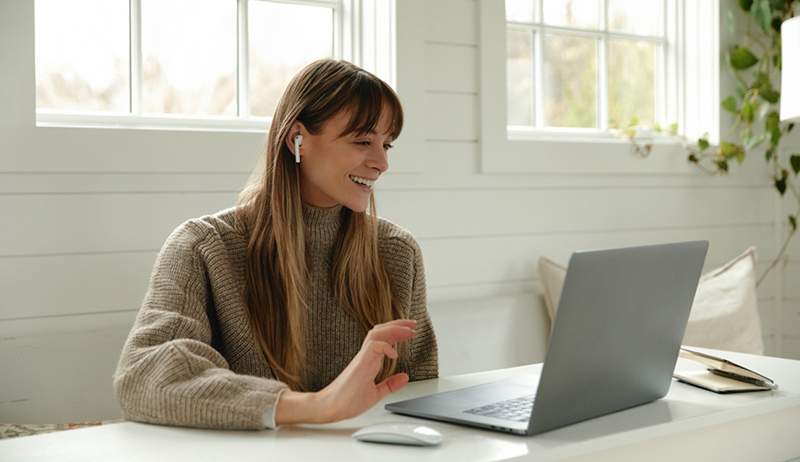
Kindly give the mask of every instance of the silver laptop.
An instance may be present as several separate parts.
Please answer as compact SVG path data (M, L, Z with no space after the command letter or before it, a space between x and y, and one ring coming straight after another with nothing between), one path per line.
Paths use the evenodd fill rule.
M522 435L533 435L656 400L667 394L708 247L708 240L572 253L570 260L541 375L524 376L387 404L386 409L395 413L451 422Z

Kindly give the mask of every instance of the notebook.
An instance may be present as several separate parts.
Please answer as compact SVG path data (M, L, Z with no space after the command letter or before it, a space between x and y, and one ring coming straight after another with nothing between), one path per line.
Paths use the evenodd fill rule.
M728 360L704 353L687 349L681 348L679 357L698 362L706 366L707 370L699 371L674 372L672 376L680 381L703 388L716 393L724 393L775 390L778 386L772 379Z

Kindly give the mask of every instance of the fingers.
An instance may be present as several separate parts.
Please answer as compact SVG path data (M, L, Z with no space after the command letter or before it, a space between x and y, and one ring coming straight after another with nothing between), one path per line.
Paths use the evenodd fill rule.
M377 325L370 330L367 336L368 340L382 341L393 344L407 340L415 334L414 325L407 323L397 323L393 322Z
M405 373L400 373L392 375L379 384L377 386L379 397L379 399L382 399L392 392L395 392L401 389L407 384L409 380L409 376Z
M398 354L394 348L388 343L380 341L370 341L369 348L373 353L381 356L385 355L392 359L397 359Z

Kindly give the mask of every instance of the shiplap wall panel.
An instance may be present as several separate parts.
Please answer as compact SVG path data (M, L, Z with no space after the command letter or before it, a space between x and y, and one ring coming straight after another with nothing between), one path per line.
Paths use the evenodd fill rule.
M53 256L0 258L0 291L3 295L0 305L0 319L18 318L40 316L63 316L71 314L137 309L144 297L156 252L141 252Z
M238 191L246 182L250 175L249 171L238 173L173 173L169 174L139 173L75 173L71 174L55 173L30 174L18 173L0 173L0 195L5 195L79 193L164 192L207 191L227 192Z
M429 90L426 94L427 103L425 137L429 140L446 140L473 141L478 139L478 98L474 95L465 94L443 93Z
M453 190L383 191L379 198L382 215L408 228L419 237L453 237L555 232L693 227L714 225L765 224L770 222L769 193L763 190L731 189L710 189L701 191L652 188L637 190L621 188L554 189L516 189L487 191ZM236 193L187 192L176 194L162 193L118 194L41 194L0 196L0 209L15 217L0 228L0 256L143 250L159 249L171 230L185 219L211 213L230 206L235 202Z
M464 290L464 297L502 295L510 283L515 291L539 278L536 264L540 254L566 265L572 251L596 248L605 248L708 238L712 243L707 257L706 271L719 266L740 253L749 245L755 245L767 253L772 253L769 226L752 227L744 226L726 228L662 229L596 233L557 233L507 236L434 239L419 238L425 261L427 281L433 300L447 299L436 292L453 292L458 288ZM0 293L5 294L0 303L0 319L63 315L137 309L142 301L156 255L155 251L94 254L0 258ZM773 278L769 277L760 293L770 293Z
M426 264L426 275L433 285L463 285L492 281L511 281L535 277L538 256L545 256L566 265L571 251L583 249L596 249L705 238L711 239L707 260L709 269L720 265L738 255L756 239L759 228L731 228L726 230L666 230L611 233L552 234L523 236L475 238L456 238L433 240L423 240L421 244ZM771 241L763 238L762 247L768 247Z
M440 175L472 175L478 172L480 167L479 149L477 142L452 141L426 141L426 151L421 162L425 165L425 171Z
M784 270L784 296L788 298L800 301L800 260L790 260ZM767 255L771 257L771 254ZM800 331L798 331L799 335Z
M0 210L15 217L0 228L0 256L123 251L156 249L160 248L168 234L180 223L186 219L212 213L229 206L235 201L236 193L223 193L198 191L179 193L64 194L6 195L0 196Z
M478 90L477 74L471 70L478 68L478 52L477 47L432 43L426 46L426 54L425 58L426 68L425 78L428 91L455 92L477 94Z
M506 235L515 233L585 231L693 227L714 225L761 224L771 223L770 196L765 190L644 188L640 189L614 188L537 188L533 186L529 189L516 188L489 190L453 190L441 195L434 190L405 191L401 200L388 191L381 194L381 209L386 217L406 226L421 237L445 237L487 235Z
M421 17L425 24L425 40L431 42L440 42L472 45L477 46L477 36L478 30L476 1L470 0L438 0L425 2L426 13Z
M7 338L0 338L0 363L5 371L14 372L0 374L0 422L34 423L59 422L118 418L121 413L113 395L112 378L128 328L119 326L102 329L85 328L79 332L63 332Z

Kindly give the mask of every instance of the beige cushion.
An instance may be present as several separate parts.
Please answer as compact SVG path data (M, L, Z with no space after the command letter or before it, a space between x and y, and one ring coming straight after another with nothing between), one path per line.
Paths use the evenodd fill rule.
M750 247L743 253L726 264L701 276L694 299L686 332L682 343L686 345L757 354L763 354L764 349L759 315L758 314L755 279L755 247ZM558 305L566 273L566 268L545 257L541 257L538 263L547 311L552 325Z

